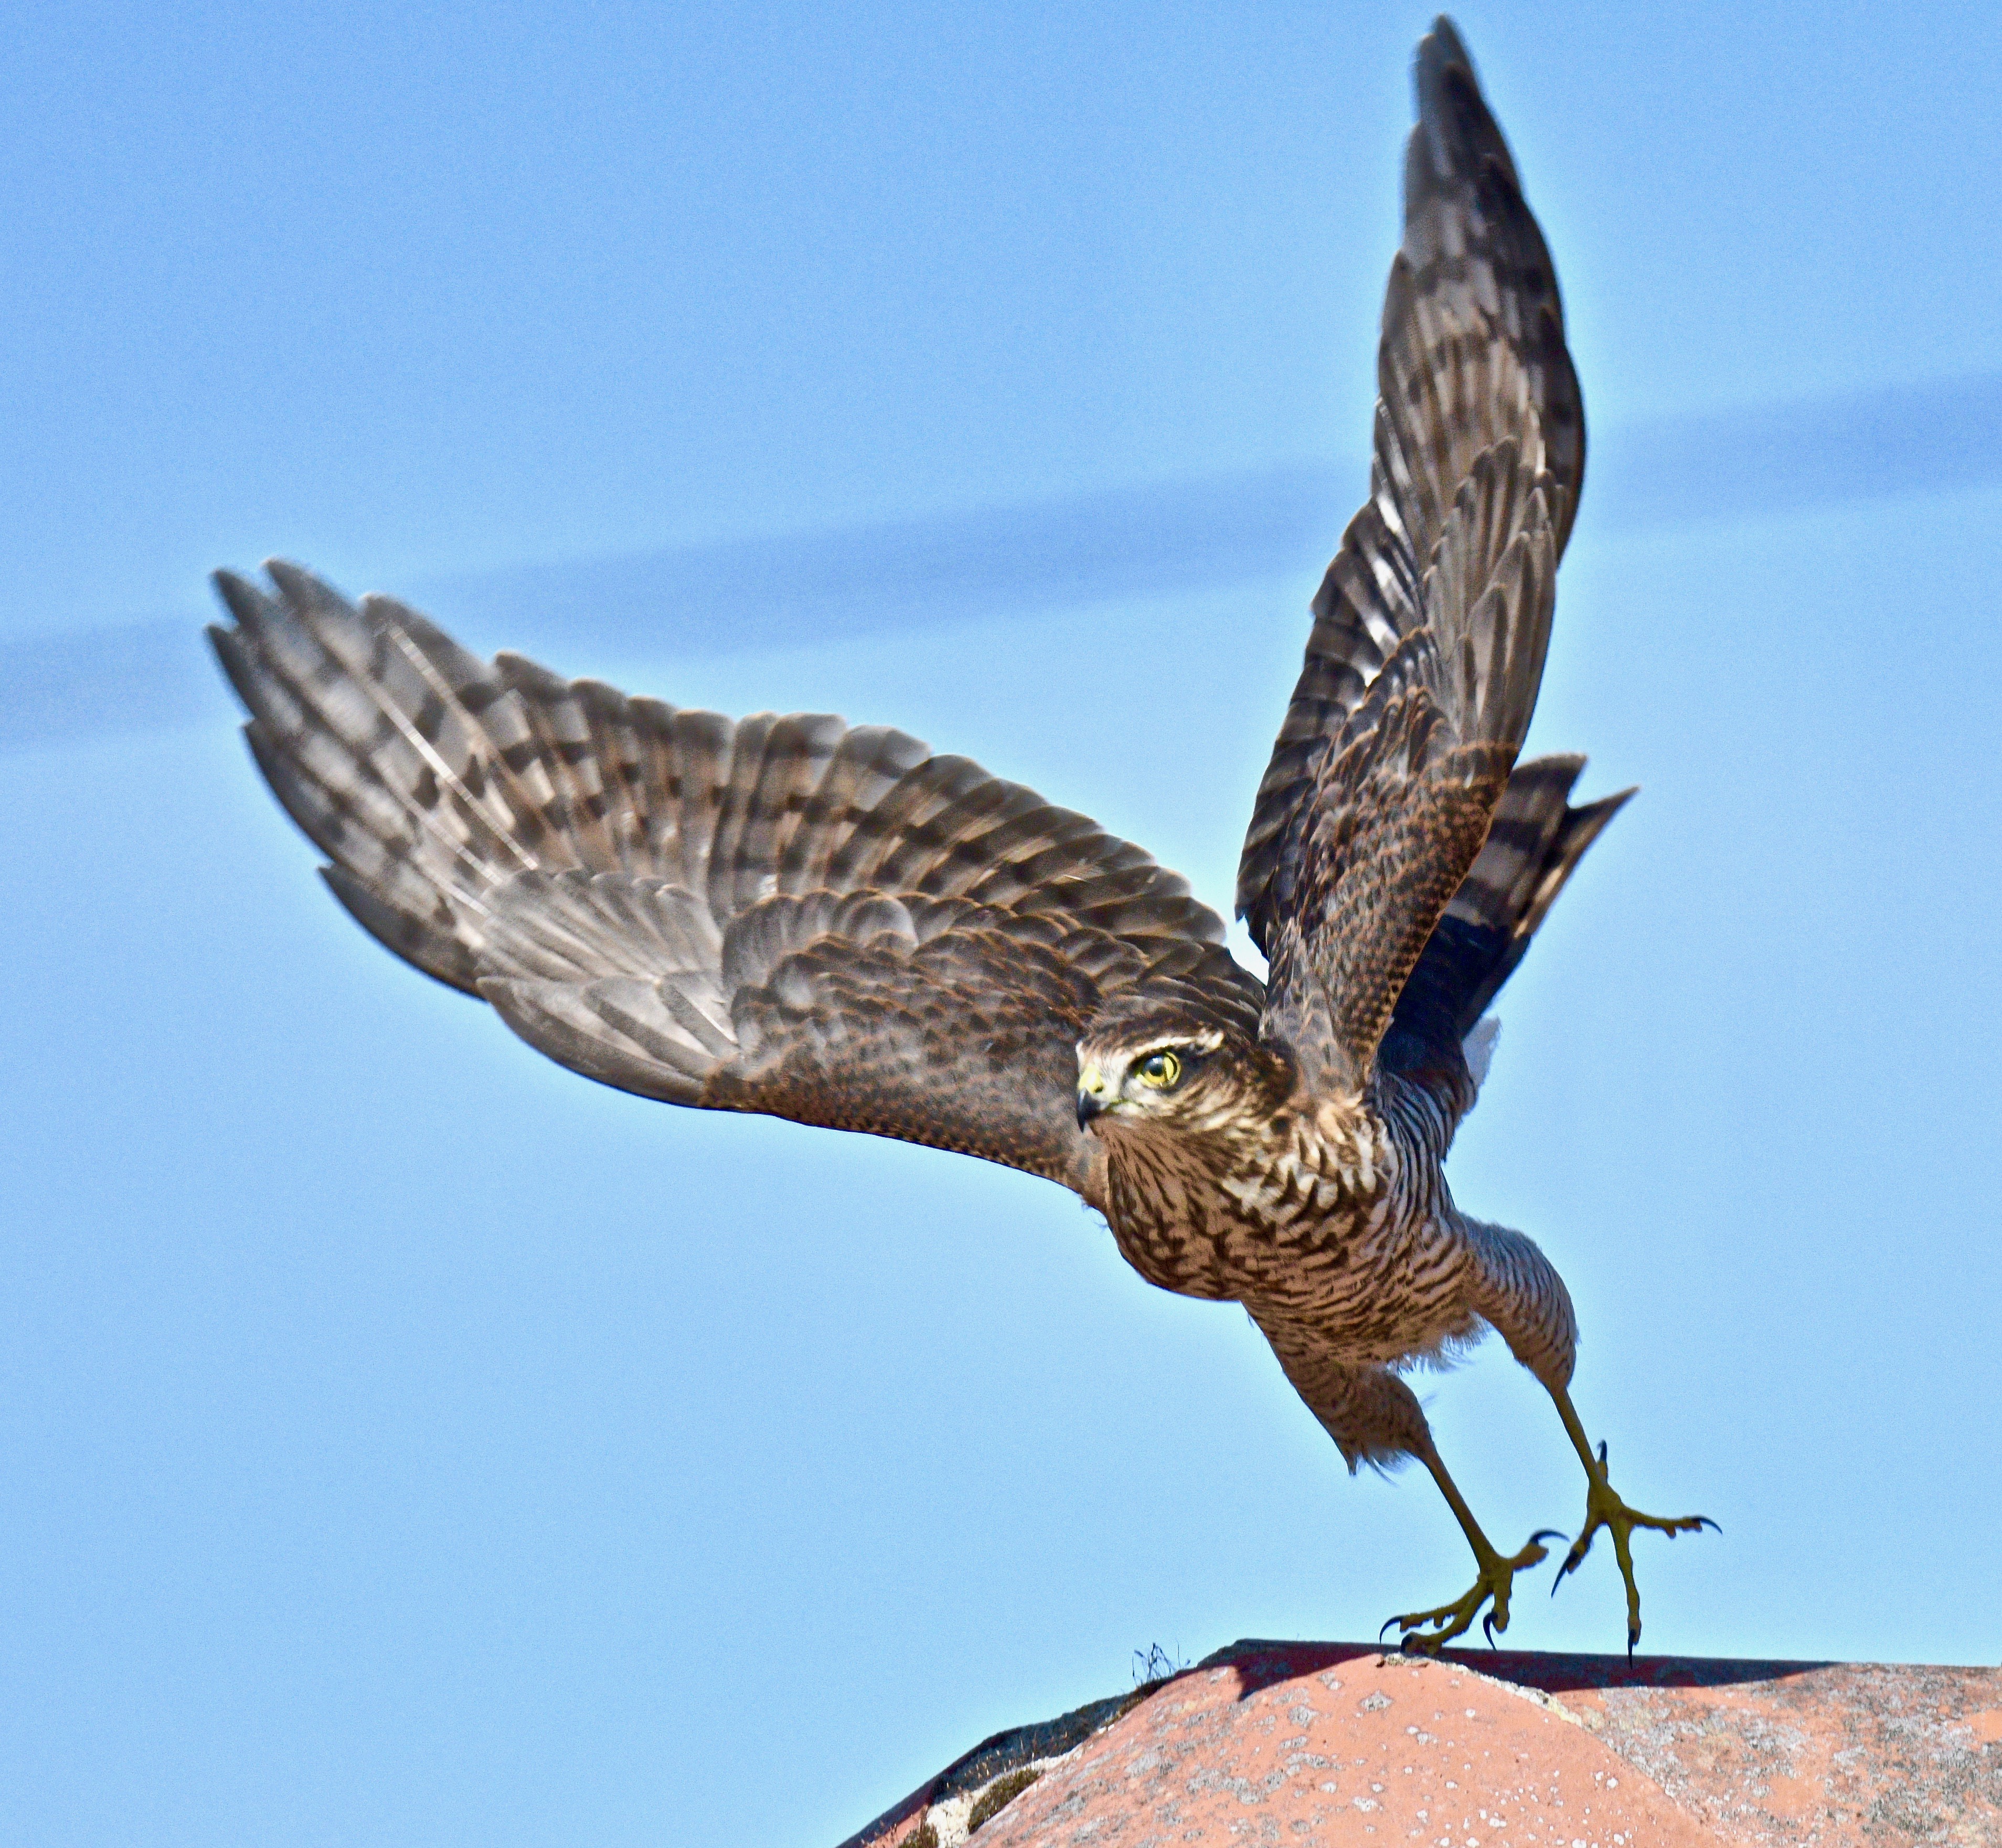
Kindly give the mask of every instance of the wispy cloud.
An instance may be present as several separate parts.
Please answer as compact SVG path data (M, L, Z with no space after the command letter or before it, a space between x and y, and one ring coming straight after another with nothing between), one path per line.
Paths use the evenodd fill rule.
M999 614L1313 572L1323 563L1363 486L1362 463L1232 474L953 515L554 564L466 574L398 588L456 624L501 634L532 615L537 632L630 640L642 629L671 640L672 653L715 654L933 626ZM1584 518L1610 531L1770 516L1843 501L1934 492L2002 479L2002 374L1629 427L1597 439L1592 453ZM47 634L0 645L0 751L186 723L208 708L211 671L193 626L178 619Z

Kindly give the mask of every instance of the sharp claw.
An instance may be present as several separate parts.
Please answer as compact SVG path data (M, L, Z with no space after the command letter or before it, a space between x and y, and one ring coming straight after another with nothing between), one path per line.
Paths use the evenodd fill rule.
M1721 1525L1707 1516L1688 1516L1670 1518L1643 1514L1631 1508L1612 1489L1610 1480L1610 1449L1603 1439L1597 1445L1596 1465L1589 1451L1585 1454L1590 1485L1588 1492L1586 1524L1554 1577L1551 1595L1588 1555L1594 1535L1601 1525L1613 1534L1630 1608L1627 1654L1632 1659L1641 1636L1638 1597L1627 1546L1628 1536L1634 1530L1649 1529L1665 1532L1672 1538L1683 1532L1698 1532L1706 1528L1721 1534Z
M1537 1544L1547 1539L1557 1540L1564 1539L1566 1535L1561 1530L1544 1529L1537 1531L1530 1536L1530 1543Z
M1394 1616L1379 1628L1379 1640L1380 1644L1390 1628L1400 1623L1402 1620L1400 1617Z
M1493 1614L1490 1613L1484 1619L1484 1629L1488 1645L1491 1650L1498 1648L1495 1640Z

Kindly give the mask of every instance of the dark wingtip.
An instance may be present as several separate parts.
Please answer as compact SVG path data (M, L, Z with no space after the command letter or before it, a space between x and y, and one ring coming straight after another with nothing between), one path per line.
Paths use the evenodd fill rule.
M314 591L325 591L330 588L305 568L289 560L275 556L263 560L262 569L289 601L300 601L311 595Z
M1482 95L1477 70L1454 21L1447 15L1436 16L1432 26L1415 49L1414 75L1420 120L1439 125L1446 100L1445 88L1455 73L1460 76L1478 101Z
M1472 75L1472 62L1454 21L1448 14L1436 15L1428 33L1420 45L1420 56L1424 57L1427 47L1436 47L1435 54L1441 62L1457 62L1465 66Z
M252 623L247 616L239 612L239 626L228 627L220 624L208 624L204 630L215 659L242 705L254 714L256 710L255 697L258 674L253 652Z
M1422 188L1413 185L1421 148L1426 149L1425 168L1441 180L1455 171L1473 172L1485 162L1519 195L1521 186L1505 141L1488 108L1474 63L1452 19L1442 14L1417 47L1414 71L1419 125L1409 145L1406 178L1407 205Z
M210 582L219 599L239 625L246 623L255 619L264 599L257 585L227 568L218 568L210 574Z

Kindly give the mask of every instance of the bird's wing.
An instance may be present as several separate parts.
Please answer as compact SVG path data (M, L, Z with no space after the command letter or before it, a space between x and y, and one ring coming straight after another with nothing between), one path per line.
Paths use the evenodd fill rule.
M1393 263L1383 312L1370 498L1349 525L1317 596L1304 665L1261 785L1240 866L1237 907L1272 964L1271 1017L1327 1083L1363 1083L1407 977L1481 850L1534 706L1547 643L1557 560L1568 538L1583 475L1584 422L1554 270L1505 145L1453 28L1442 19L1420 46L1415 68L1419 120L1407 151L1404 239Z
M1459 1049L1523 956L1535 933L1585 853L1634 791L1629 790L1577 807L1568 800L1585 760L1569 754L1517 764L1495 811L1480 856L1442 915L1404 985L1378 1055L1380 1066L1431 1085L1446 1099L1455 1093Z
M962 758L937 756L904 734L808 714L731 720L560 679L518 656L480 661L414 612L381 597L354 605L296 567L272 564L274 594L227 574L217 580L235 626L210 630L225 669L251 714L246 735L274 793L330 861L324 877L356 920L419 969L492 1002L515 1032L552 1058L606 1084L678 1104L759 1111L962 1150L1083 1188L1093 1146L1075 1121L1076 1041L1104 997L1140 984L1177 985L1205 1005L1255 1025L1261 991L1223 950L1222 922L1141 850Z

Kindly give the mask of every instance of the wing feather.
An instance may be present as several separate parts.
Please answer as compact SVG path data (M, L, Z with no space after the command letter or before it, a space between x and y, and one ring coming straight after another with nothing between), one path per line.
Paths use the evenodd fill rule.
M1260 790L1240 863L1237 907L1271 964L1268 1018L1325 1084L1364 1085L1404 986L1455 893L1475 864L1533 713L1549 638L1556 566L1571 528L1584 468L1584 422L1554 273L1507 150L1453 26L1442 19L1420 47L1415 68L1419 119L1406 152L1404 235L1385 294L1370 497L1351 524L1317 597L1306 658Z
M1463 1044L1526 952L1530 940L1585 851L1634 792L1630 790L1575 807L1567 799L1585 763L1580 755L1545 757L1515 767L1477 859L1446 909L1402 992L1379 1057L1381 1065L1428 1085L1440 1097L1464 1108Z
M490 1002L514 1032L553 1058L607 1084L679 1104L760 1111L965 1150L1087 1189L1093 1150L1074 1120L1075 1043L1106 997L1145 983L1170 984L1254 1029L1262 992L1223 950L1222 922L1140 850L962 758L937 757L905 734L819 715L758 715L738 722L561 678L518 655L480 663L417 613L384 597L354 605L296 567L273 565L272 591L225 575L217 581L236 624L210 633L249 713L250 748L280 800L329 859L328 884L363 928L425 972Z

